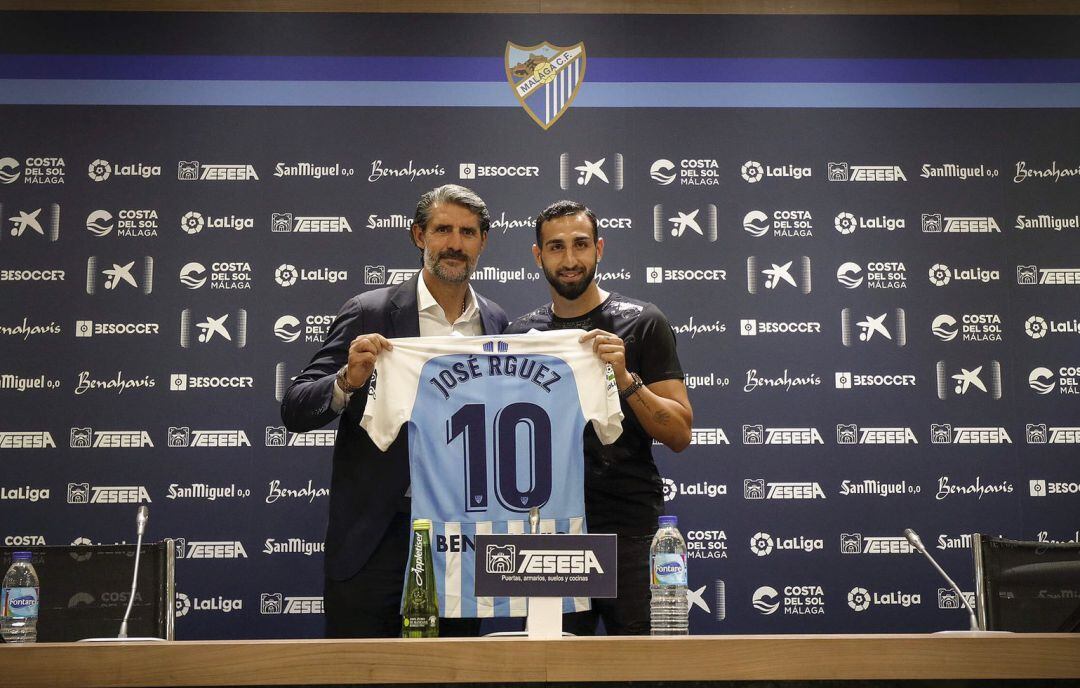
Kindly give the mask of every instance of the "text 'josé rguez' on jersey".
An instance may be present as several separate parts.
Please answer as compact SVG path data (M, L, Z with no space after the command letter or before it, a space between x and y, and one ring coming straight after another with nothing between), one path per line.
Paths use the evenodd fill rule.
M529 510L535 506L541 510L541 533L586 533L583 487L583 429L589 420L603 444L614 442L622 432L622 414L613 375L586 344L579 342L583 330L566 330L532 334L471 337L446 336L392 339L394 350L379 353L361 425L377 446L386 451L404 424L408 423L413 518L427 518L433 521L432 541L440 614L445 617L525 616L525 599L474 596L474 541L477 534L525 533ZM587 610L588 600L564 600L564 611Z

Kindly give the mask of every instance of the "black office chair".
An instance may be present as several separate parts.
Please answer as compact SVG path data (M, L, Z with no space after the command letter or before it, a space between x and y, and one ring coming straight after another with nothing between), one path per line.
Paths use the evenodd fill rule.
M41 590L37 630L39 642L68 642L93 637L116 637L129 600L135 556L135 544L78 546L0 547L0 574L10 566L12 552L29 551L33 553L32 562L38 574ZM174 542L168 539L161 542L142 545L136 597L128 624L129 637L155 637L174 640L175 604Z
M1048 543L997 538L975 533L972 539L976 584L976 610L980 629L1020 632L1080 632L1080 543Z

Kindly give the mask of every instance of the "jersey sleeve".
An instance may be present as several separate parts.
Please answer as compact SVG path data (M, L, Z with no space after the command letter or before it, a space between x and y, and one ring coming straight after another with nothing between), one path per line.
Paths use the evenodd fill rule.
M586 420L590 421L599 439L606 445L615 442L621 434L623 415L618 394L618 390L613 371L610 366L603 363L592 351L591 344L577 341L584 332L580 330L565 330L558 333L564 336L570 334L564 345L569 349L567 359L574 371L582 412Z
M675 335L666 317L656 306L649 304L641 314L642 328L641 357L639 374L645 384L674 379L683 380L684 374L677 354Z
M373 442L381 451L386 451L396 438L401 427L410 420L416 399L420 370L426 357L421 349L406 339L392 339L394 350L381 352L377 357L373 377L367 391L368 397L360 425L366 431Z

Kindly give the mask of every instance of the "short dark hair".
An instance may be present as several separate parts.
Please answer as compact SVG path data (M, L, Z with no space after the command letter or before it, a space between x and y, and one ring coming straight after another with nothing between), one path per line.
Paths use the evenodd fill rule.
M591 221L594 242L598 240L598 220L594 212L582 203L570 200L559 200L549 205L536 217L535 224L536 245L542 247L542 239L541 228L544 222L562 217L583 213Z
M464 207L478 216L480 230L482 235L486 234L490 227L490 214L485 203L478 194L466 187L454 184L447 184L435 188L422 195L418 201L414 218L414 224L420 226L422 232L425 231L434 206L439 203L453 203Z

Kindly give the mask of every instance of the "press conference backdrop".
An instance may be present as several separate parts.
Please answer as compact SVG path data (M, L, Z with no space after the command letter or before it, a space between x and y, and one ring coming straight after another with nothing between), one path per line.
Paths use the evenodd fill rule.
M534 214L554 199L577 198L597 211L607 248L597 276L603 288L658 303L673 324L695 414L692 446L678 456L656 447L668 512L677 514L690 551L691 630L695 633L913 632L967 627L957 599L901 537L913 526L968 593L972 590L969 531L1058 542L1078 539L1080 393L1080 90L1075 18L694 17L116 14L96 15L13 13L2 15L6 54L0 57L0 400L0 534L8 546L132 540L136 502L152 506L151 536L177 538L178 638L317 636L322 631L321 562L334 427L299 435L284 431L277 411L282 391L318 347L339 306L355 293L405 281L420 265L406 232L419 194L441 183L466 183L488 200L494 221L474 286L516 316L547 300L547 288L530 255ZM125 601L126 579L85 592L99 604Z

